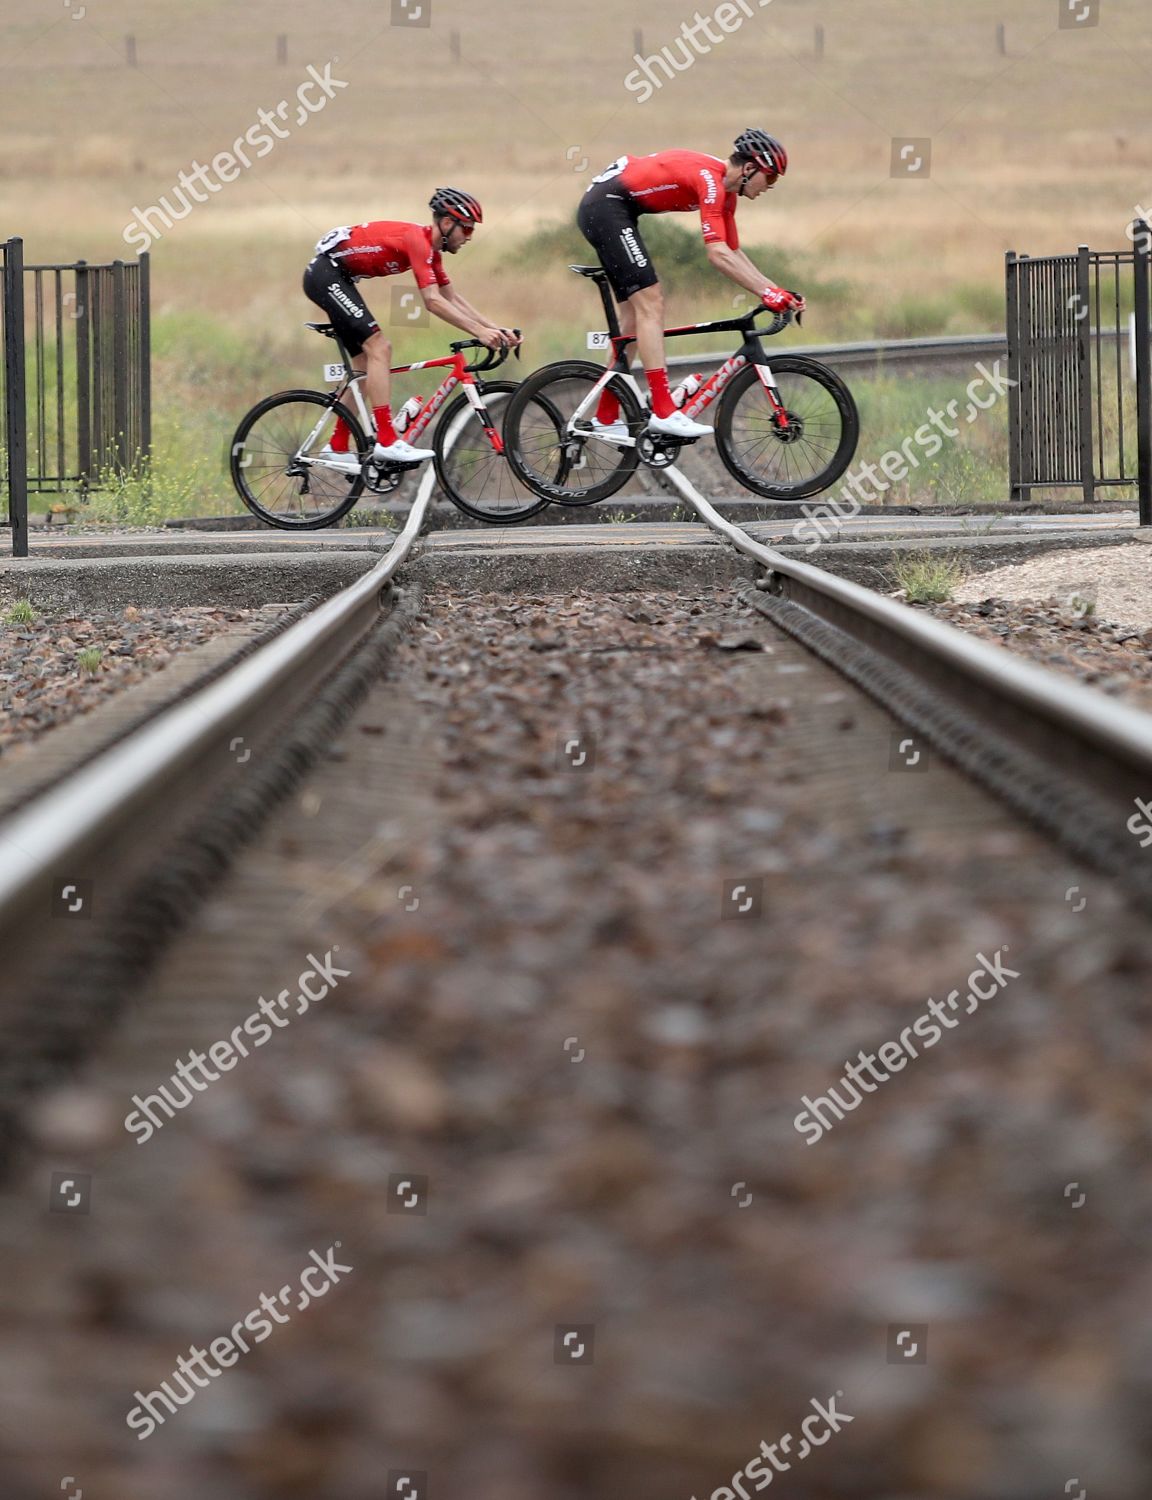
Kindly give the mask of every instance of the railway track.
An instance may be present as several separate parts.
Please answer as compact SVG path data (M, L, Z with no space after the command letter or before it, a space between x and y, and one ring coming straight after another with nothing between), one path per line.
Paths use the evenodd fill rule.
M347 716L413 618L410 605L394 610L393 583L426 522L433 484L425 478L403 531L379 564L352 586L311 611L234 668L124 737L0 823L0 935L13 994L22 995L0 1022L8 1039L8 1098L16 1099L54 1053L62 1065L78 1054L79 1039L65 1046L52 999L63 991L82 989L92 997L91 1016L108 1011L146 970L193 904ZM937 753L980 782L1076 855L1119 880L1144 903L1152 902L1152 878L1127 822L1136 799L1152 790L1152 725L1147 716L808 564L785 557L727 520L674 468L659 475L662 485L694 509L708 528L765 571L747 598L755 610L860 687L910 730L908 755Z
M1068 1471L1060 1441L1094 1442L1093 1407L1068 1370L1083 1328L1059 1323L1080 1256L1101 1270L1080 1320L1115 1318L1144 1285L1140 1217L1152 1213L1152 1184L1133 1171L1101 1180L1114 1099L1142 1097L1138 1058L1124 1059L1126 1028L1152 973L1152 949L1120 889L1146 896L1124 800L1142 786L1150 747L1144 717L755 542L671 471L666 482L763 575L711 604L706 598L522 599L428 597L426 609L391 590L425 520L419 512L374 572L0 826L7 860L0 929L11 963L50 943L53 962L6 992L4 1038L10 1173L1 1194L0 1311L8 1336L0 1400L29 1414L9 1445L12 1500L31 1500L55 1465L97 1495L376 1500L381 1473L409 1474L415 1493L489 1500L709 1493L809 1401L841 1388L855 1425L791 1483L800 1499L930 1493L951 1460L900 1435L965 1410L989 1471L957 1470L974 1493L1058 1494L1068 1473L1122 1461L1143 1437L1138 1410ZM135 1389L155 1389L188 1343L203 1344L308 1256L339 1240L354 1275L245 1369L242 1399L205 1395L142 1445L122 1425ZM1022 988L809 1150L791 1124L802 1094L818 1094L862 1041L899 1032L909 1005L1004 949ZM140 1144L123 1135L120 1116L315 959L340 966L337 991ZM1034 1394L1024 1422L1007 1422L979 1356L1012 1339L1061 1390L1050 1414ZM1050 1057L1086 1056L1076 1107L1088 1113L1094 1044L1112 1061L1106 1102L1082 1121L1042 1091ZM887 1327L931 1324L932 1380L884 1365ZM97 1183L88 1219L44 1215L47 1181L79 1171ZM96 882L93 921L49 915L61 874ZM564 1370L552 1341L567 1323L596 1335L594 1371ZM1055 1218L1065 1182L1118 1198L1113 1216ZM1063 892L1085 890L1113 948L1086 942ZM724 896L755 889L761 921L726 920ZM412 1218L393 1211L394 1179L433 1195ZM975 779L1071 848L1071 858L1003 811ZM890 742L929 763L929 775L892 775ZM575 738L594 774L557 762ZM1027 1252L997 1261L1007 1222ZM1117 1362L1138 1387L1140 1350ZM1007 1084L992 1063L1020 1051ZM963 1198L975 1173L986 1198Z
M430 473L420 487L407 523L380 564L338 595L316 606L237 665L120 738L0 822L0 940L5 950L9 1002L0 1018L4 1106L10 1119L25 1092L81 1055L87 1037L105 1021L203 891L333 734L412 617L406 607L394 608L393 581L424 525L435 482ZM60 1007L59 996L81 994L87 999Z
M674 468L665 475L671 487L697 511L708 526L766 569L754 607L841 671L945 757L984 784L1070 850L1120 880L1146 903L1152 902L1152 872L1127 824L1136 801L1152 788L1152 717L1088 688L1022 661L1006 650L975 641L958 630L765 546L723 516Z
M812 357L837 369L851 369L863 374L895 373L906 374L970 367L977 360L1006 358L1008 351L1006 334L985 334L929 336L895 340L873 340L837 345L833 344L789 347L787 352ZM724 362L725 356L674 356L668 361L671 368L695 369L709 375ZM1113 328L1100 329L1100 341L1110 345L1129 338L1129 330Z
M900 372L911 373L970 366L976 360L1007 356L1007 340L1004 334L975 334L962 336L932 336L898 340L872 340L840 345L818 345L789 347L787 352L812 357L837 369L850 368L860 373ZM675 355L669 361L670 368L696 369L708 375L718 368L727 356ZM1115 331L1105 331L1103 336L1115 340Z

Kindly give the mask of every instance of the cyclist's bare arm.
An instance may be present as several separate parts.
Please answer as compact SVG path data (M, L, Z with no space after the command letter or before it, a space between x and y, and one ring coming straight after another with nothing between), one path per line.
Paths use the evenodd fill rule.
M464 297L453 284L441 287L442 293L469 315L475 317L490 330L494 330L506 336L504 341L508 347L515 347L522 342L511 330L495 323L488 319Z
M460 293L453 283L440 288L441 293L449 300L453 302L459 310L474 318L481 324L488 327L499 326L492 323Z
M426 306L430 312L456 327L471 334L489 347L495 348L504 343L518 342L495 325L491 323L460 294L452 285L425 288L422 295Z
M738 285L758 296L767 290L773 289L778 285L760 271L742 250L734 250L722 243L713 243L706 248L710 263Z

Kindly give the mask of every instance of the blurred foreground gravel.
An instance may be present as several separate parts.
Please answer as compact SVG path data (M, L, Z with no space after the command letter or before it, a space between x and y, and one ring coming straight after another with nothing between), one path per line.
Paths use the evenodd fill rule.
M1086 1490L1093 1500L1137 1500L1152 1473L1152 1334L1148 1260L1152 935L1109 886L1021 826L933 757L904 770L896 726L834 674L726 594L437 598L325 763L204 910L75 1085L43 1100L33 1123L37 1146L2 1204L0 1402L8 1414L6 1500L32 1500L64 1475L118 1500L640 1500L728 1499L765 1488L759 1444L781 1441L778 1493L813 1500L1034 1500ZM203 1348L337 1241L350 1272L141 1442L123 1425L136 1391L154 1390L192 1343ZM310 955L330 955L348 976L138 1146L119 1123L192 1050L229 1036L263 997L295 992ZM1018 973L811 1145L794 1125L803 1097L826 1093L862 1048L873 1055L995 954ZM48 1213L53 1170L94 1174L88 1214ZM800 1421L829 1399L853 1420L800 1460Z

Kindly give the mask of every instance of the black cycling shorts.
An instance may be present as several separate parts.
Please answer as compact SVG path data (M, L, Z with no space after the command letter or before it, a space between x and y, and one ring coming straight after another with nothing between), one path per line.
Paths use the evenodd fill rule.
M623 303L638 291L657 284L659 279L638 227L639 214L633 200L620 191L618 184L608 183L591 186L582 199L577 217L579 229L595 250L618 302Z
M323 310L351 354L359 354L368 338L379 331L379 325L357 292L355 283L341 266L324 254L318 254L307 266L303 280L303 289L308 298Z

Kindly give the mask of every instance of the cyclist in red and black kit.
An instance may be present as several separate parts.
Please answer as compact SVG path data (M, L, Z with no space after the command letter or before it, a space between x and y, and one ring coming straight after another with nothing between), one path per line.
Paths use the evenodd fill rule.
M749 129L738 137L728 160L685 150L670 150L643 157L622 156L587 188L578 213L579 228L597 253L620 307L621 332L634 334L651 395L650 432L691 440L712 433L709 426L693 421L676 408L669 386L664 349L664 299L657 274L638 227L642 214L699 211L709 262L738 285L759 296L772 311L804 310L804 297L776 286L740 249L735 219L738 198L755 199L786 173L789 158L783 145L762 130ZM619 418L619 403L609 391L604 391L592 429L608 440L630 436Z
M398 221L375 221L333 229L318 242L315 255L305 271L303 285L306 295L325 312L352 356L353 369L366 370L367 403L374 409L376 441L371 458L377 462L416 464L433 458L433 450L415 448L396 435L390 406L392 346L353 285L364 278L395 275L411 269L428 311L476 338L490 348L513 347L521 342L512 331L496 326L462 297L445 272L441 254L457 255L484 219L478 199L457 188L438 188L429 202L434 221L429 227ZM331 443L320 456L351 471L360 469L360 458L350 451L351 433L339 420Z

